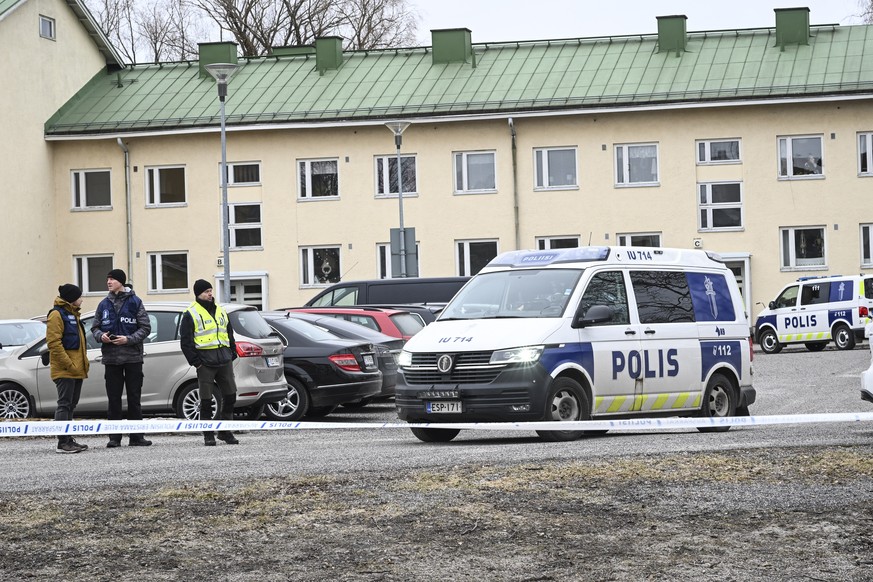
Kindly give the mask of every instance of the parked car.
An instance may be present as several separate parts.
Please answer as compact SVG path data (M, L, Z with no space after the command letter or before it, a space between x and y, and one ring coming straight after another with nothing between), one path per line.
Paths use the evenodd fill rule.
M432 278L410 277L408 278L397 278L339 282L323 290L305 304L308 306L343 306L377 304L415 304L432 303L447 304L470 277L438 277Z
M198 419L200 402L195 370L187 363L181 351L178 326L188 303L154 302L145 304L153 328L144 343L144 382L142 396L142 412L151 414L171 412L182 418ZM258 419L265 404L284 399L287 391L283 373L283 345L254 307L237 304L224 305L234 328L238 357L234 362L237 390L236 417ZM0 414L4 418L49 417L55 412L57 396L56 387L50 376L44 324L30 320L29 324L40 328L39 337L25 344L0 350ZM76 413L84 415L105 414L107 409L105 386L100 361L102 357L99 344L87 332L88 356L91 363L90 377L84 381ZM89 332L94 311L83 313L82 321ZM220 404L220 393L214 396Z
M425 324L420 317L403 310L369 307L302 307L289 309L293 311L322 314L359 324L381 333L405 340L409 339L424 328Z
M269 403L263 411L269 419L284 421L298 420L306 416L321 417L330 413L340 404L359 401L379 394L382 386L382 375L377 366L376 348L371 342L354 339L343 339L316 325L291 316L289 312L262 312L263 316L278 334L285 345L284 358L284 369L287 385L287 396L281 402Z
M312 313L296 311L286 311L290 317L307 321L325 329L341 338L362 340L372 342L376 349L378 366L383 375L382 388L379 394L353 403L344 403L346 407L362 406L377 398L382 399L389 398L394 396L397 375L397 362L405 340L387 335L356 323L349 322L326 314Z

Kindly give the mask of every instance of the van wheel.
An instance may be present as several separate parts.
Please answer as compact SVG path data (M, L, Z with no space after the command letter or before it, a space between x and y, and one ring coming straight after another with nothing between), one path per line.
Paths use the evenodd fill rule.
M33 413L29 397L25 391L12 383L4 383L0 385L0 420L11 419L22 419L31 417Z
M410 429L414 435L420 440L424 442L448 442L455 438L459 433L461 429L443 429L431 428L411 427Z
M705 391L700 416L704 418L727 418L735 415L736 409L735 391L731 382L722 374L716 373L710 378ZM731 426L709 426L707 427L698 427L699 432L727 432Z
M768 329L761 333L759 341L759 345L764 352L768 354L775 354L780 352L783 346L778 340L776 333L772 329Z
M278 402L268 403L264 409L264 413L269 420L280 421L293 421L300 420L308 411L310 402L308 393L302 384L296 379L286 375L286 381L288 385L288 390L285 398Z
M819 352L825 349L828 342L806 342L805 347L811 352Z
M580 384L571 378L561 377L554 382L546 404L547 408L543 420L562 422L569 421L590 420L590 405L587 397ZM570 441L579 439L584 433L583 431L544 431L538 430L537 433L543 440L551 442Z
M855 339L853 334L849 327L844 324L839 324L834 327L832 335L836 346L838 350L852 350L855 346Z

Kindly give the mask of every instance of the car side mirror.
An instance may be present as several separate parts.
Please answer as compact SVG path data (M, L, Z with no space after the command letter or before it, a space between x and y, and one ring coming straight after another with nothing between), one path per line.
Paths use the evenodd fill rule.
M613 317L613 313L611 308L605 305L593 305L582 316L577 318L574 327L577 328L582 328L596 324L610 321Z
M770 301L768 305L768 307L771 311L772 310L776 309L776 302L774 301Z
M43 365L48 366L50 362L50 351L46 351L41 354L40 358Z

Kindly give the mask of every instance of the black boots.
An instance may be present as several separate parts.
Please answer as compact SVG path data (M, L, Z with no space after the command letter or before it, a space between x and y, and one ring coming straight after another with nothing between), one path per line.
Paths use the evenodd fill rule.
M236 394L225 395L222 403L221 416L222 420L233 420L233 412L236 399ZM217 437L227 444L234 445L239 444L239 442L232 433L231 431L219 431Z
M212 420L213 414L213 399L205 400L201 400L200 419L203 420ZM203 433L205 446L216 446L215 433L211 431L204 431Z

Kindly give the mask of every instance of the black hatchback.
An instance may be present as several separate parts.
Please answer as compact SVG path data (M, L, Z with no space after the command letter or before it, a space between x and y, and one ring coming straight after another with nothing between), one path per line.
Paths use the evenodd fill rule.
M287 398L280 402L268 404L263 412L270 419L284 421L298 420L304 417L322 417L333 411L338 405L350 402L356 402L378 395L382 387L382 374L379 370L376 348L371 342L353 339L343 339L309 322L290 317L284 312L262 312L263 316L285 344L284 357L284 370L288 388Z

